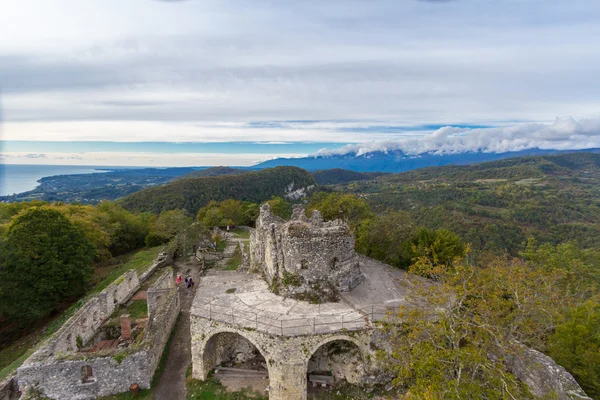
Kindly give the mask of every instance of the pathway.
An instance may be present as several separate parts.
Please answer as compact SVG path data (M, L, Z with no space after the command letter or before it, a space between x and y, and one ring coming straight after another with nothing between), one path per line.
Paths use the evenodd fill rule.
M167 359L165 367L154 389L154 400L185 400L186 396L186 389L185 384L187 368L191 365L190 320L190 309L194 295L194 293L186 293L185 283L183 281L180 288L181 310L181 316L175 327L175 333L169 345ZM179 261L175 263L175 273L181 273L184 277L189 274L197 284L200 282L200 275L193 256L188 263Z

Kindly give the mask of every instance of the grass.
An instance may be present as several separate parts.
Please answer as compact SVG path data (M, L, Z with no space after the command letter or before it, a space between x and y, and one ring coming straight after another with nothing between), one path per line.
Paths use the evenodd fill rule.
M59 315L53 319L46 325L30 333L25 335L10 345L0 350L0 380L4 379L20 366L34 351L36 346L44 340L52 335L83 305L88 298L106 288L120 276L129 269L135 269L139 274L148 268L162 250L162 245L148 249L143 249L127 256L120 258L123 262L114 266L106 276L106 271L109 267L103 269L104 278L84 297L74 303Z
M375 397L375 392L367 393L365 391L362 387L346 383L343 383L327 390L319 390L315 392L309 393L307 398L310 400L367 400Z
M187 400L267 400L268 397L246 390L235 392L227 392L226 388L216 379L211 377L204 381L200 381L189 377L186 381L187 393Z
M139 394L135 397L131 396L129 392L126 392L114 395L98 398L98 400L127 400L131 399L142 400L151 400L153 397L153 391L150 389L142 389Z
M237 246L235 251L233 257L229 259L227 263L224 268L226 270L236 270L241 266L242 262L242 255L239 246Z
M245 229L237 228L232 231L236 236L237 237L241 239L250 239L250 231Z
M92 291L92 293L97 293L103 290L116 280L124 273L130 269L134 269L139 275L147 269L157 257L159 253L164 249L161 245L153 248L146 249L136 252L133 256L110 272L107 277L98 284L96 286Z
M221 252L223 252L227 246L227 241L225 240L221 240L217 245L215 250Z
M148 317L147 310L147 301L142 299L138 299L140 300L135 300L131 302L131 304L123 308L120 308L113 313L113 316L119 316L125 314L129 314L132 320L140 319Z

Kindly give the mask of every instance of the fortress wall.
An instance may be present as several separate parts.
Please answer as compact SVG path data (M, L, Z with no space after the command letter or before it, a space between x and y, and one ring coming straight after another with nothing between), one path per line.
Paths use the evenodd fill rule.
M93 399L99 396L104 396L116 393L128 391L131 384L137 383L143 388L150 388L151 376L148 369L148 355L146 351L140 351L129 355L120 362L109 356L93 358L86 360L65 360L33 366L19 368L19 386L28 390L36 387L43 390L44 396L55 399ZM86 375L91 372L91 377Z
M58 399L89 399L127 391L132 383L137 383L143 388L149 388L151 379L180 310L178 291L173 282L173 271L167 271L155 282L150 291L149 300L152 304L152 319L148 326L144 340L136 349L124 349L125 355L123 360L117 360L114 355L124 350L116 350L109 355L85 353L77 353L77 336L81 337L84 344L95 335L107 317L111 315L118 306L127 302L140 287L140 281L135 270L129 270L116 280L96 297L89 300L17 370L18 387L24 390L36 387L43 391L47 397ZM166 265L166 260L158 258L142 275L155 272L157 268ZM83 377L88 370L93 375L87 379ZM160 292L160 298L156 295Z
M147 300L149 321L151 322L158 309L168 302L174 288L176 290L174 282L173 271L169 269L170 270L164 272L147 291Z
M140 288L140 282L135 270L129 270L99 294L99 300L105 303L106 311L107 316L111 315L118 306L126 303Z
M140 283L144 283L148 278L152 276L157 269L167 266L173 260L170 256L165 253L160 253L156 260L153 263L150 268L149 268L140 275L139 278Z
M151 314L149 308L149 324L144 342L148 344L144 345L147 349L147 362L146 366L148 369L150 377L152 377L157 367L166 344L179 315L180 311L180 301L178 288L173 285L165 295L164 300L156 302L158 306ZM172 271L169 271L172 282Z

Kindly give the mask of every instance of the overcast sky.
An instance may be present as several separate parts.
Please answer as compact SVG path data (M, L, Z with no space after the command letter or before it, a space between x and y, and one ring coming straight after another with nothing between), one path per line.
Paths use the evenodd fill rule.
M361 142L406 143L426 149L442 128L451 135L474 135L491 144L498 128L511 129L526 139L548 126L566 127L554 118L574 122L560 133L560 146L580 147L583 125L585 141L600 134L589 127L600 125L600 0L313 0L198 0L176 1L140 0L1 0L0 5L0 83L3 124L1 131L3 141L65 141L62 153L77 152L71 143L84 141L159 142L323 142L344 144ZM27 151L6 151L1 158L10 163L44 158L27 156ZM244 163L277 153L249 147ZM305 149L285 155L307 154ZM218 153L209 153L218 164Z

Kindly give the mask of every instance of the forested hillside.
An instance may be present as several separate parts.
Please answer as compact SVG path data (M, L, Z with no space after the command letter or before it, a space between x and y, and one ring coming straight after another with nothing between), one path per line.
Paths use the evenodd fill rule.
M162 211L174 209L184 209L193 214L212 200L219 201L231 198L244 201L263 202L274 196L282 196L291 191L315 185L315 180L307 171L294 167L279 167L256 172L251 172L240 175L223 175L219 176L182 179L161 186L149 188L130 195L121 200L122 206L132 211L148 211L158 213Z
M193 171L175 179L181 179L203 177L211 176L230 175L237 175L244 174L249 172L248 170L228 167L222 166L217 166L219 167L214 167Z
M534 237L540 242L557 243L574 239L584 248L600 247L600 154L578 153L554 156L526 157L466 166L447 166L430 168L392 175L385 175L373 180L333 186L335 190L357 194L365 198L375 213L382 213L388 210L407 212L413 224L435 229L446 228L456 233L476 250L490 250L497 253L508 252L516 255L528 237Z
M347 183L349 182L373 179L384 174L380 172L359 172L337 168L332 169L322 170L311 172L317 183L321 185Z

